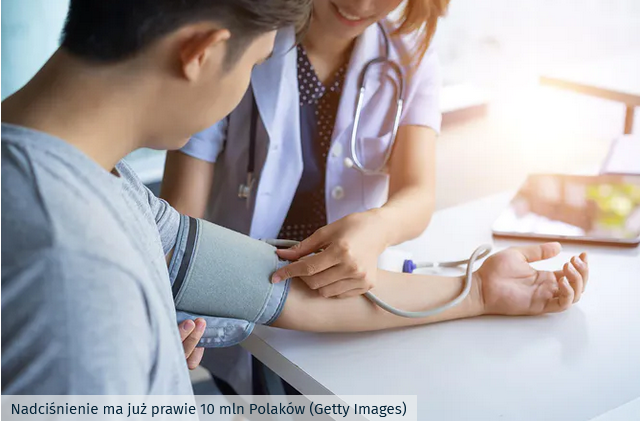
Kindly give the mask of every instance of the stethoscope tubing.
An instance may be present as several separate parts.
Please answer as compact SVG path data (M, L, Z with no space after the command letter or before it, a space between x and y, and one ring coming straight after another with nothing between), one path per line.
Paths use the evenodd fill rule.
M469 294L473 283L473 269L476 261L485 256L491 251L491 246L487 245L482 245L473 252L470 258L466 260L467 264L466 272L464 278L464 287L461 293L451 301L441 306L423 311L407 311L394 307L380 299L370 291L366 292L364 296L384 310L394 315L406 318L424 318L436 315L448 310L458 305L464 301ZM456 262L448 262L451 264Z
M390 58L390 42L388 33L380 23L378 23L385 40L385 57L379 57L368 62L364 67L359 78L359 88L354 117L353 127L350 140L350 157L344 162L349 162L350 167L363 173L369 175L382 173L389 162L395 142L404 105L405 87L405 77L401 66ZM396 107L390 141L381 164L373 169L366 168L365 164L359 159L357 148L357 133L360 121L360 117L366 91L366 74L373 65L388 65L396 75L396 79L399 86L397 92Z

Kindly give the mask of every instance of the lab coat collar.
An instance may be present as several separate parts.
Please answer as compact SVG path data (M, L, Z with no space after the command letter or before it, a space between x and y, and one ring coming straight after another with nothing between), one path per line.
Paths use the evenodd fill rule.
M385 54L384 49L384 35L377 24L371 24L356 41L349 64L341 97L332 139L335 141L341 137L345 131L351 127L353 123L356 103L360 85L360 76L363 68L368 62ZM372 92L376 90L379 85L379 78L373 78L369 77L367 80L367 91ZM365 96L363 104L363 109L366 105L367 101L371 96Z

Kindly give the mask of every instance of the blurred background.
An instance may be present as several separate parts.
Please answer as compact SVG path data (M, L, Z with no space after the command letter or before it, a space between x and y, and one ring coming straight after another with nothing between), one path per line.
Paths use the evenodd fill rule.
M444 69L445 83L442 100L444 123L439 145L437 206L441 209L496 192L517 188L528 173L588 171L598 167L613 139L624 132L625 106L622 102L607 100L540 84L540 77L563 72L580 77L582 73L604 73L601 77L617 79L618 73L630 84L640 85L640 73L631 68L610 69L619 57L640 58L640 0L452 0L448 15L441 23L435 41ZM67 7L68 0L2 0L2 99L17 90L33 75L56 48ZM128 157L147 183L157 182L162 174L164 153L142 150ZM639 131L640 112L636 106L635 132Z

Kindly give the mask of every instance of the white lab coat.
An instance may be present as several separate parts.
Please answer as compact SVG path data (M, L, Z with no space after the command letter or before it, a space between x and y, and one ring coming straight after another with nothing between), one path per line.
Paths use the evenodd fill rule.
M249 235L254 238L276 238L292 203L303 169L301 149L297 68L297 52L294 46L294 32L290 29L278 32L273 57L253 70L251 88L229 117L206 130L193 136L182 152L200 159L216 163L214 181L206 217L210 221ZM381 206L387 200L388 174L366 175L345 165L345 158L350 156L350 140L360 75L364 65L372 59L386 55L384 36L378 25L372 25L358 38L352 54L344 83L326 166L326 199L327 221L331 223L349 214ZM364 100L358 134L359 157L372 167L377 167L389 144L397 97L394 72L377 65L367 76L367 94ZM441 120L439 97L441 82L439 64L435 52L430 48L418 66L405 67L405 99L400 125L417 125L430 127L439 133ZM252 102L254 95L260 116L256 137L256 180L250 200L237 198L238 186L246 180ZM399 63L415 48L408 39L391 37L390 57ZM221 375L242 394L248 391L246 383L242 386L229 376L230 367L223 367ZM208 358L212 358L215 353L208 351Z

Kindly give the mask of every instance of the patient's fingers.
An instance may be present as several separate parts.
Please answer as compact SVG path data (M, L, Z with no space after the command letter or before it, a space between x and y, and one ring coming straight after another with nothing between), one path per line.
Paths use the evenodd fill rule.
M569 262L564 265L563 269L565 276L569 282L573 289L575 293L574 298L574 303L578 301L581 297L583 289L583 282L582 277L572 262Z
M586 290L586 285L588 281L589 275L589 269L587 253L581 253L579 257L573 257L571 262L574 262L574 265L578 270L582 277L583 281L583 292L585 288ZM564 276L564 271L565 270L561 269L553 272L555 276L558 281Z
M183 341L192 333L195 328L195 323L191 320L186 320L179 324L179 331L181 339L181 341Z
M574 291L565 276L558 281L558 296L547 301L543 311L546 313L566 311L570 307L574 300L575 295Z
M574 257L574 266L577 268L581 275L583 280L583 292L585 288L586 290L587 281L588 283L589 273L588 258L587 253L583 253L578 257Z
M204 353L204 349L205 348L201 347L200 348L196 348L187 359L187 363L189 370L193 370L199 366L201 362Z
M560 243L554 242L549 243L545 243L540 245L532 245L520 247L514 247L514 249L521 253L527 261L530 263L551 258L559 254L562 248Z
M185 357L189 357L193 353L197 346L204 333L206 327L206 323L204 319L199 318L195 320L195 327L187 337L183 339L183 348L185 353Z

